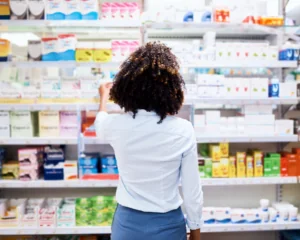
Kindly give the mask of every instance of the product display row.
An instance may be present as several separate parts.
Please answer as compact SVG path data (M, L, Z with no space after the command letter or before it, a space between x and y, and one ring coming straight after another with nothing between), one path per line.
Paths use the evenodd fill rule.
M78 135L78 131L77 116L76 112L66 111L44 111L36 112L24 111L20 111L8 112L2 111L0 114L1 123L0 132L0 137L14 137L18 138L27 137L33 137L37 136L42 137L75 137Z
M224 224L229 223L237 224L246 223L257 224L257 223L280 222L285 222L289 221L291 222L298 221L298 208L289 203L284 202L276 203L276 202L272 204L272 207L269 207L270 201L267 199L260 199L260 208L250 209L232 208L226 207L222 208L214 207L204 207L202 213L204 223L209 224L216 224L220 223Z
M244 112L242 112L242 116L225 117L221 117L221 111L204 111L204 114L196 114L194 117L194 127L197 134L203 136L222 135L231 136L229 135L240 136L257 136L261 135L266 136L279 136L294 135L294 120L277 120L272 112L272 105L247 105Z
M187 93L188 97L193 98L236 98L255 99L259 98L262 99L270 97L283 98L281 99L292 98L296 98L299 92L300 97L300 84L295 81L281 83L278 79L274 78L269 80L268 78L228 78L223 75L205 74L196 74L195 81L196 79L196 84L187 84Z
M0 227L39 227L43 228L56 227L93 226L109 226L112 224L113 216L117 203L114 196L95 196L97 197L83 198L55 198L37 199L33 198L25 199L0 199Z
M221 143L219 144L200 144L199 151L200 156L198 161L198 165L201 178L233 178L272 177L277 177L300 176L300 149L296 148L292 149L292 153L287 152L275 153L265 153L262 151L254 149L249 149L244 152L239 152L233 153L229 151L229 143Z
M118 174L117 162L115 156L112 154L88 153L82 153L79 158L79 161L73 160L66 160L64 149L51 147L34 147L30 148L23 148L18 150L18 161L8 160L5 155L5 149L0 148L0 171L0 176L5 180L13 180L32 181L41 179L46 180L73 180L78 179L78 171L79 173L79 177L87 179L91 174L92 176L99 174Z
M135 40L114 40L105 42L78 42L76 36L73 34L60 34L56 37L51 37L43 38L40 40L28 40L28 50L27 61L65 61L88 62L96 62L100 63L111 62L120 62L124 60L140 46L139 41ZM0 61L6 62L11 60L12 53L10 40L0 39Z
M29 19L30 20L42 19L51 20L91 20L104 19L127 20L138 20L140 16L140 9L137 2L110 2L102 1L99 4L98 0L90 0L86 1L80 0L69 1L63 0L57 0L53 1L49 0L40 0L36 1L32 0L23 0L19 1L11 0L1 0L2 2L0 6L0 19L23 20Z
M210 5L206 5L204 1L198 1L196 5L189 2L178 4L178 1L165 3L161 4L160 8L152 8L144 14L143 21L147 21L162 22L166 21L173 22L195 22L199 23L204 22L235 23L245 23L266 25L275 26L279 26L283 25L284 21L282 16L271 16L267 14L267 2L262 0L249 2L243 1L233 1L225 0L227 1L213 0Z
M299 58L299 45L295 44L287 44L280 48L277 46L271 46L268 41L248 42L223 42L219 40L216 40L216 32L208 32L203 36L203 41L197 40L183 42L177 41L165 41L166 44L171 47L174 53L183 64L192 64L199 63L199 67L201 62L214 61L218 61L220 62L229 60L240 61L258 61L262 62L283 61L297 61Z

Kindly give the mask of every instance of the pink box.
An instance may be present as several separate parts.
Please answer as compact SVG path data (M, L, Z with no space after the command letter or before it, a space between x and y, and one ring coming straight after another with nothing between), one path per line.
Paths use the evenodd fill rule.
M60 129L60 136L63 137L77 137L78 133L78 129L77 126L61 126Z
M60 114L60 126L77 126L77 113L73 111L61 111Z
M101 6L102 10L102 17L104 20L107 19L111 19L111 3L107 2L103 2L105 3L102 3L102 8Z

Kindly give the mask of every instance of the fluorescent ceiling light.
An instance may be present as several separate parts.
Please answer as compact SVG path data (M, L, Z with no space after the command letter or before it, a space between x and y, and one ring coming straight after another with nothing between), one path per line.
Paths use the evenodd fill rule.
M4 34L0 34L1 38L9 40L11 43L16 45L20 47L24 47L28 45L28 40L39 40L40 38L36 35L32 33L2 33Z

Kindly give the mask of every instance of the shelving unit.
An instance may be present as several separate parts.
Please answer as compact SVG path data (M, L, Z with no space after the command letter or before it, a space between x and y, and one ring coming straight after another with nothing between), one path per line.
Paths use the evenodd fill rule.
M0 20L0 33L20 33L31 32L46 35L69 32L83 35L84 40L89 39L98 39L119 38L123 39L140 38L143 43L151 40L164 39L188 39L201 38L207 31L216 31L217 38L254 41L260 39L271 41L273 45L282 46L287 35L294 34L298 28L279 28L252 24L214 23L186 23L164 22L160 23L135 21L105 21L101 20L91 21ZM296 188L300 182L300 177L262 177L260 178L207 178L201 179L205 196L205 204L218 203L220 198L223 205L243 207L256 206L261 198L268 197L273 201L284 201L284 189L291 187ZM50 190L61 196L74 195L99 195L103 192L115 191L119 180L92 180L46 181L42 180L27 182L15 180L0 180L0 197L21 195L28 197L28 191L36 196L44 194ZM77 111L79 118L82 111L98 110L97 100L81 100L77 101L62 99L49 100L19 99L0 99L0 111L43 111ZM79 134L71 138L0 138L0 145L16 148L17 145L66 145L71 156L75 155L85 149L110 151L108 143L96 137L84 137ZM185 72L195 69L204 68L271 68L282 81L284 77L284 69L296 68L299 64L295 61L241 60L223 59L225 60L190 62L192 63L182 62L181 67ZM197 143L214 143L223 142L243 144L244 148L266 144L268 149L282 150L282 143L298 143L298 135L274 136L260 135L249 136L231 135L197 135ZM283 118L283 105L293 105L299 103L300 98L288 98L284 99L276 98L259 99L243 98L196 98L186 98L184 104L190 107L190 115L192 120L198 104L225 105L232 105L241 107L245 105L277 105L278 116ZM278 223L250 224L220 224L204 225L201 230L204 233L232 233L230 240L238 240L234 232L252 232L300 229L300 222L280 222ZM20 228L0 228L0 235L20 235L111 234L111 227L80 227L58 228ZM33 62L15 61L17 62L0 62L0 70L9 67L26 68L24 69L53 67L63 69L83 67L89 68L118 69L120 62L98 63L91 62L85 63L70 61ZM118 111L122 110L116 105L111 102L107 108L111 111ZM239 195L238 199L231 200L235 194ZM264 240L274 240L272 236Z

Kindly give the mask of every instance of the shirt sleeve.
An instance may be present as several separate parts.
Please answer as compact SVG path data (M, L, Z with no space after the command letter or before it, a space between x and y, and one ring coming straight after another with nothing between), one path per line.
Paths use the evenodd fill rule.
M188 141L189 148L183 153L181 167L181 173L182 191L184 200L184 204L187 215L187 223L188 227L192 230L199 229L201 225L202 217L203 194L202 189L200 177L198 170L197 146L195 134L193 130L191 135L191 137Z
M97 137L104 141L107 141L108 139L107 132L108 132L109 114L106 112L101 111L99 112L98 112L94 123Z

